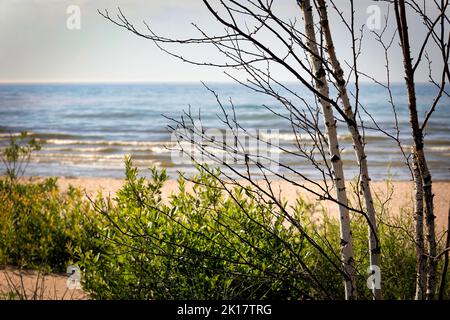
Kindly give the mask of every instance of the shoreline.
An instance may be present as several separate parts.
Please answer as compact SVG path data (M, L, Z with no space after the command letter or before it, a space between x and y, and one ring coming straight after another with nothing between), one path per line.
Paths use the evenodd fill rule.
M391 214L399 213L402 208L411 209L414 203L413 198L413 191L414 185L412 181L371 181L372 192L378 196L380 202L386 201L387 207ZM85 193L91 197L96 195L100 190L104 196L114 197L116 192L123 186L125 179L100 177L54 177L58 179L57 183L61 191L65 191L70 185L82 189ZM321 201L315 196L298 187L294 186L288 182L278 179L271 180L274 191L280 192L282 198L292 205L297 198L301 196L306 200L315 204L324 206L332 215L337 215L337 208L335 204L329 201ZM446 230L450 203L450 181L433 181L433 189L437 231L441 231ZM171 194L178 190L178 182L174 179L167 180L162 189L162 193L163 201L167 201ZM47 177L23 177L22 179L29 181L41 181ZM351 188L353 184L351 181L347 183L347 188ZM189 184L187 181L188 189L189 191Z

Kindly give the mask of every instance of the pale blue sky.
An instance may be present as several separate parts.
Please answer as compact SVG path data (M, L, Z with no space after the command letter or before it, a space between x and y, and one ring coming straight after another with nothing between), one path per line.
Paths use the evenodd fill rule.
M112 14L119 5L137 26L144 18L156 31L170 35L187 35L194 31L190 23L194 22L213 32L219 30L216 22L209 15L200 0L68 0L0 0L0 82L89 82L168 81L223 81L228 79L221 70L187 65L159 51L151 41L139 38L109 23L97 14L97 9L108 9ZM361 68L382 80L384 77L384 61L378 46L368 35L361 60ZM68 5L79 5L81 9L81 30L69 30L65 27L68 16L66 12ZM347 35L341 23L334 35L341 58L350 59L350 48ZM221 59L214 50L193 48L183 50L183 54L206 59ZM298 16L295 0L279 0L281 13ZM392 63L393 81L402 81L402 62L399 55ZM359 21L364 22L367 17L366 7L374 1L356 1ZM414 29L420 25L411 25L411 31L418 39L421 33ZM427 72L418 72L418 80L426 81ZM281 72L280 77L284 80L290 80L289 76ZM332 24L339 21L335 15L331 19ZM335 0L339 3L347 3L347 0ZM437 58L436 52L431 52L431 56Z

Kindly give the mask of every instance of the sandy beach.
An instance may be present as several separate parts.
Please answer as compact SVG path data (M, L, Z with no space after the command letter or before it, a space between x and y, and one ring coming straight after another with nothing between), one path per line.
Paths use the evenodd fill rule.
M390 198L387 204L391 213L395 213L399 212L400 208L412 208L413 204L413 182L409 181L399 181L391 182L390 187L385 181L374 181L371 186L373 191L379 198L383 202ZM116 191L121 188L124 182L122 179L104 178L72 178L62 177L58 179L58 184L61 190L65 190L71 185L78 187L85 191L90 196L94 196L100 190L104 196L109 196L114 197ZM450 181L435 181L433 185L436 221L437 228L442 230L447 228L447 217L449 209L450 199ZM282 198L292 205L299 195L312 202L319 203L317 197L285 181L275 180L272 183L274 190L281 192ZM176 180L168 180L163 187L163 198L165 199L173 193L177 191L178 185ZM327 208L332 214L336 214L336 205L330 202L321 201L321 204ZM347 187L352 188L349 182Z
M6 267L0 271L0 299L2 294L7 294L12 295L8 298L12 298L24 300L84 300L88 299L88 295L83 290L75 288L69 289L67 285L68 276L65 274L42 274L34 270L19 270L14 267Z

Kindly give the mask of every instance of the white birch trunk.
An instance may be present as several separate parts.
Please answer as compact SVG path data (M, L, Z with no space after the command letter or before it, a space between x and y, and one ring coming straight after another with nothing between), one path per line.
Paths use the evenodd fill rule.
M369 247L370 265L381 268L380 261L380 245L378 237L376 217L370 185L370 179L366 155L363 144L362 137L355 121L354 124L348 123L348 129L351 135L356 156L360 171L360 186L363 197L369 225L368 229ZM355 117L346 88L346 83L343 70L336 55L334 44L329 26L327 10L325 0L318 0L318 7L320 15L320 21L322 30L325 40L327 52L336 78L336 84L338 88L346 116L350 119L355 120ZM375 300L382 300L382 293L381 288L373 288L373 295Z
M323 110L325 126L326 126L331 164L334 174L334 185L336 189L337 199L339 203L340 232L341 242L341 254L343 262L344 270L347 276L344 280L345 288L345 298L351 300L357 297L354 262L353 245L351 232L349 211L346 207L348 203L346 191L342 160L341 159L337 134L336 121L333 114L332 105L327 101L320 99L319 100ZM305 0L300 2L304 17L305 31L307 39L306 44L310 52L310 60L313 67L313 72L317 79L315 86L322 96L329 97L329 88L327 82L325 70L324 70L317 45L314 27L314 22L310 0Z

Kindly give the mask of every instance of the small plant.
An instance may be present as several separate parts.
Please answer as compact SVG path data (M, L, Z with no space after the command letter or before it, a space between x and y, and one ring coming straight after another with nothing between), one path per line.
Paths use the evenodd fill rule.
M32 152L41 150L41 143L34 138L30 138L27 132L25 131L16 136L11 134L9 141L9 146L4 149L0 155L0 158L6 168L6 172L5 173L11 183L15 182L19 177L23 176L24 173L29 163Z

